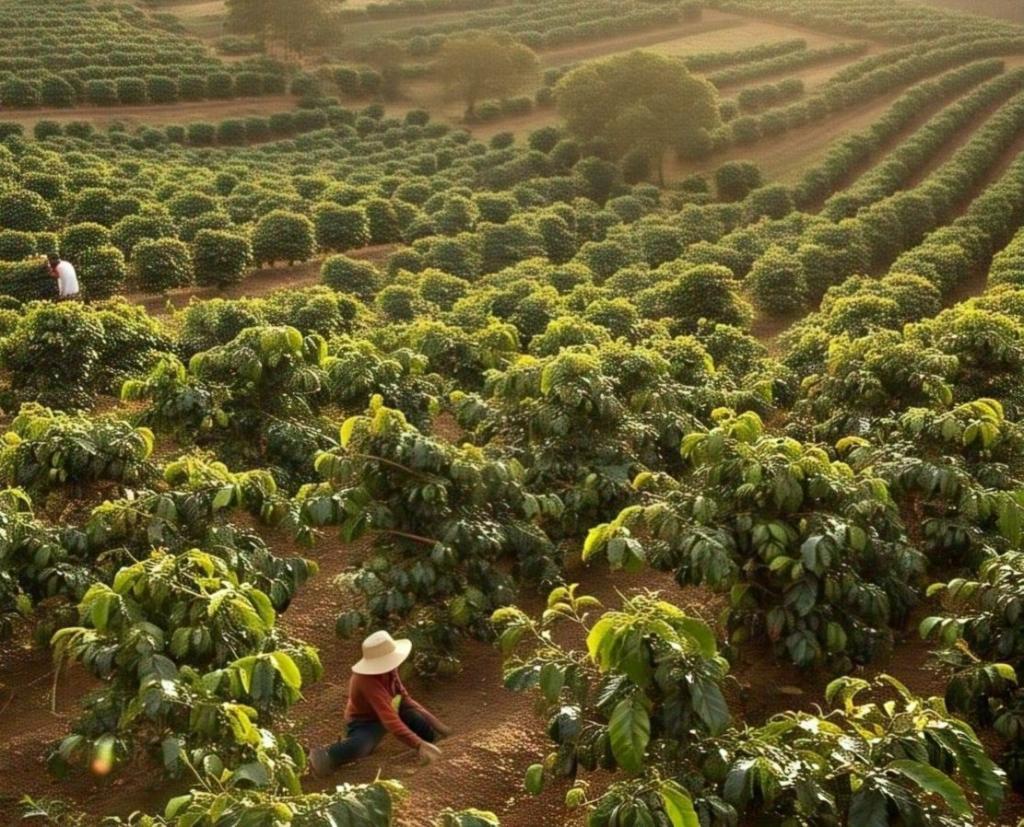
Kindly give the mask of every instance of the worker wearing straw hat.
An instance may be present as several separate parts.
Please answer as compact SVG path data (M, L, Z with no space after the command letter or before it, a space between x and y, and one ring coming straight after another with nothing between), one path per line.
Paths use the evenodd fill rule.
M375 750L386 733L390 732L409 747L417 750L421 759L430 764L442 755L434 741L449 734L449 729L410 696L399 677L398 668L411 654L412 642L406 639L394 640L387 631L378 631L366 638L362 645L362 659L353 666L345 715L346 736L330 746L311 750L310 765L316 775L323 776L344 765L369 755Z

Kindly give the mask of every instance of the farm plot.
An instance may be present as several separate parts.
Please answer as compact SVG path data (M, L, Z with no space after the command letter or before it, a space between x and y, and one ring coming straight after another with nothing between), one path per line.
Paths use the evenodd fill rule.
M294 71L302 106L272 114L214 107L204 120L168 124L139 111L137 123L100 127L88 117L0 123L0 667L0 821L132 827L357 824L361 827L681 827L787 823L1006 827L1024 818L1020 612L1024 589L1024 29L888 0L719 0L707 4L634 2L616 33L609 5L406 0L348 11L354 30L392 32L414 68L477 24L538 45L541 58L572 48L571 66L550 65L541 102L515 117L462 128L431 96L429 76L405 79L405 101L337 99L372 76L319 51ZM312 777L307 751L340 735L348 674L365 634L381 627L414 641L404 680L452 730L433 766L395 742L327 778ZM85 301L53 302L42 255L58 251L78 268ZM163 38L160 21L119 7L89 7Z
M128 5L100 7L82 0L55 5L44 0L20 1L0 5L0 18L5 30L17 35L6 39L0 53L0 105L6 108L73 107L82 104L98 106L157 104L284 93L286 86L284 66L262 59L225 65L211 55L204 44L179 33L172 26L158 24L137 7Z

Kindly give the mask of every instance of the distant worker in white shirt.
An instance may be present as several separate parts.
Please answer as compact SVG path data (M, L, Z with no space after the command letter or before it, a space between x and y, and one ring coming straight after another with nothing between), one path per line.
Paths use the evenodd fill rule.
M57 281L58 295L58 301L75 300L79 299L79 284L75 268L70 262L63 260L56 254L48 254L47 263L50 274Z

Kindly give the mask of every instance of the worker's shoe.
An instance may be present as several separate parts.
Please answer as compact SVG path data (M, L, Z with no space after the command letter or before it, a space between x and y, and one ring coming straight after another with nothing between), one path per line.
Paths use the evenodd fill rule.
M314 776L321 778L330 775L333 769L328 752L326 748L315 748L310 751L308 759L308 763Z

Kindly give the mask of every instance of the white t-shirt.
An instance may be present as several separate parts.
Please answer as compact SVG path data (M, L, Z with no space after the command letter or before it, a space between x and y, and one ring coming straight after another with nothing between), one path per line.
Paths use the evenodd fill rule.
M62 260L57 265L55 269L57 276L58 293L61 298L76 296L79 292L79 285L75 268L70 262Z

